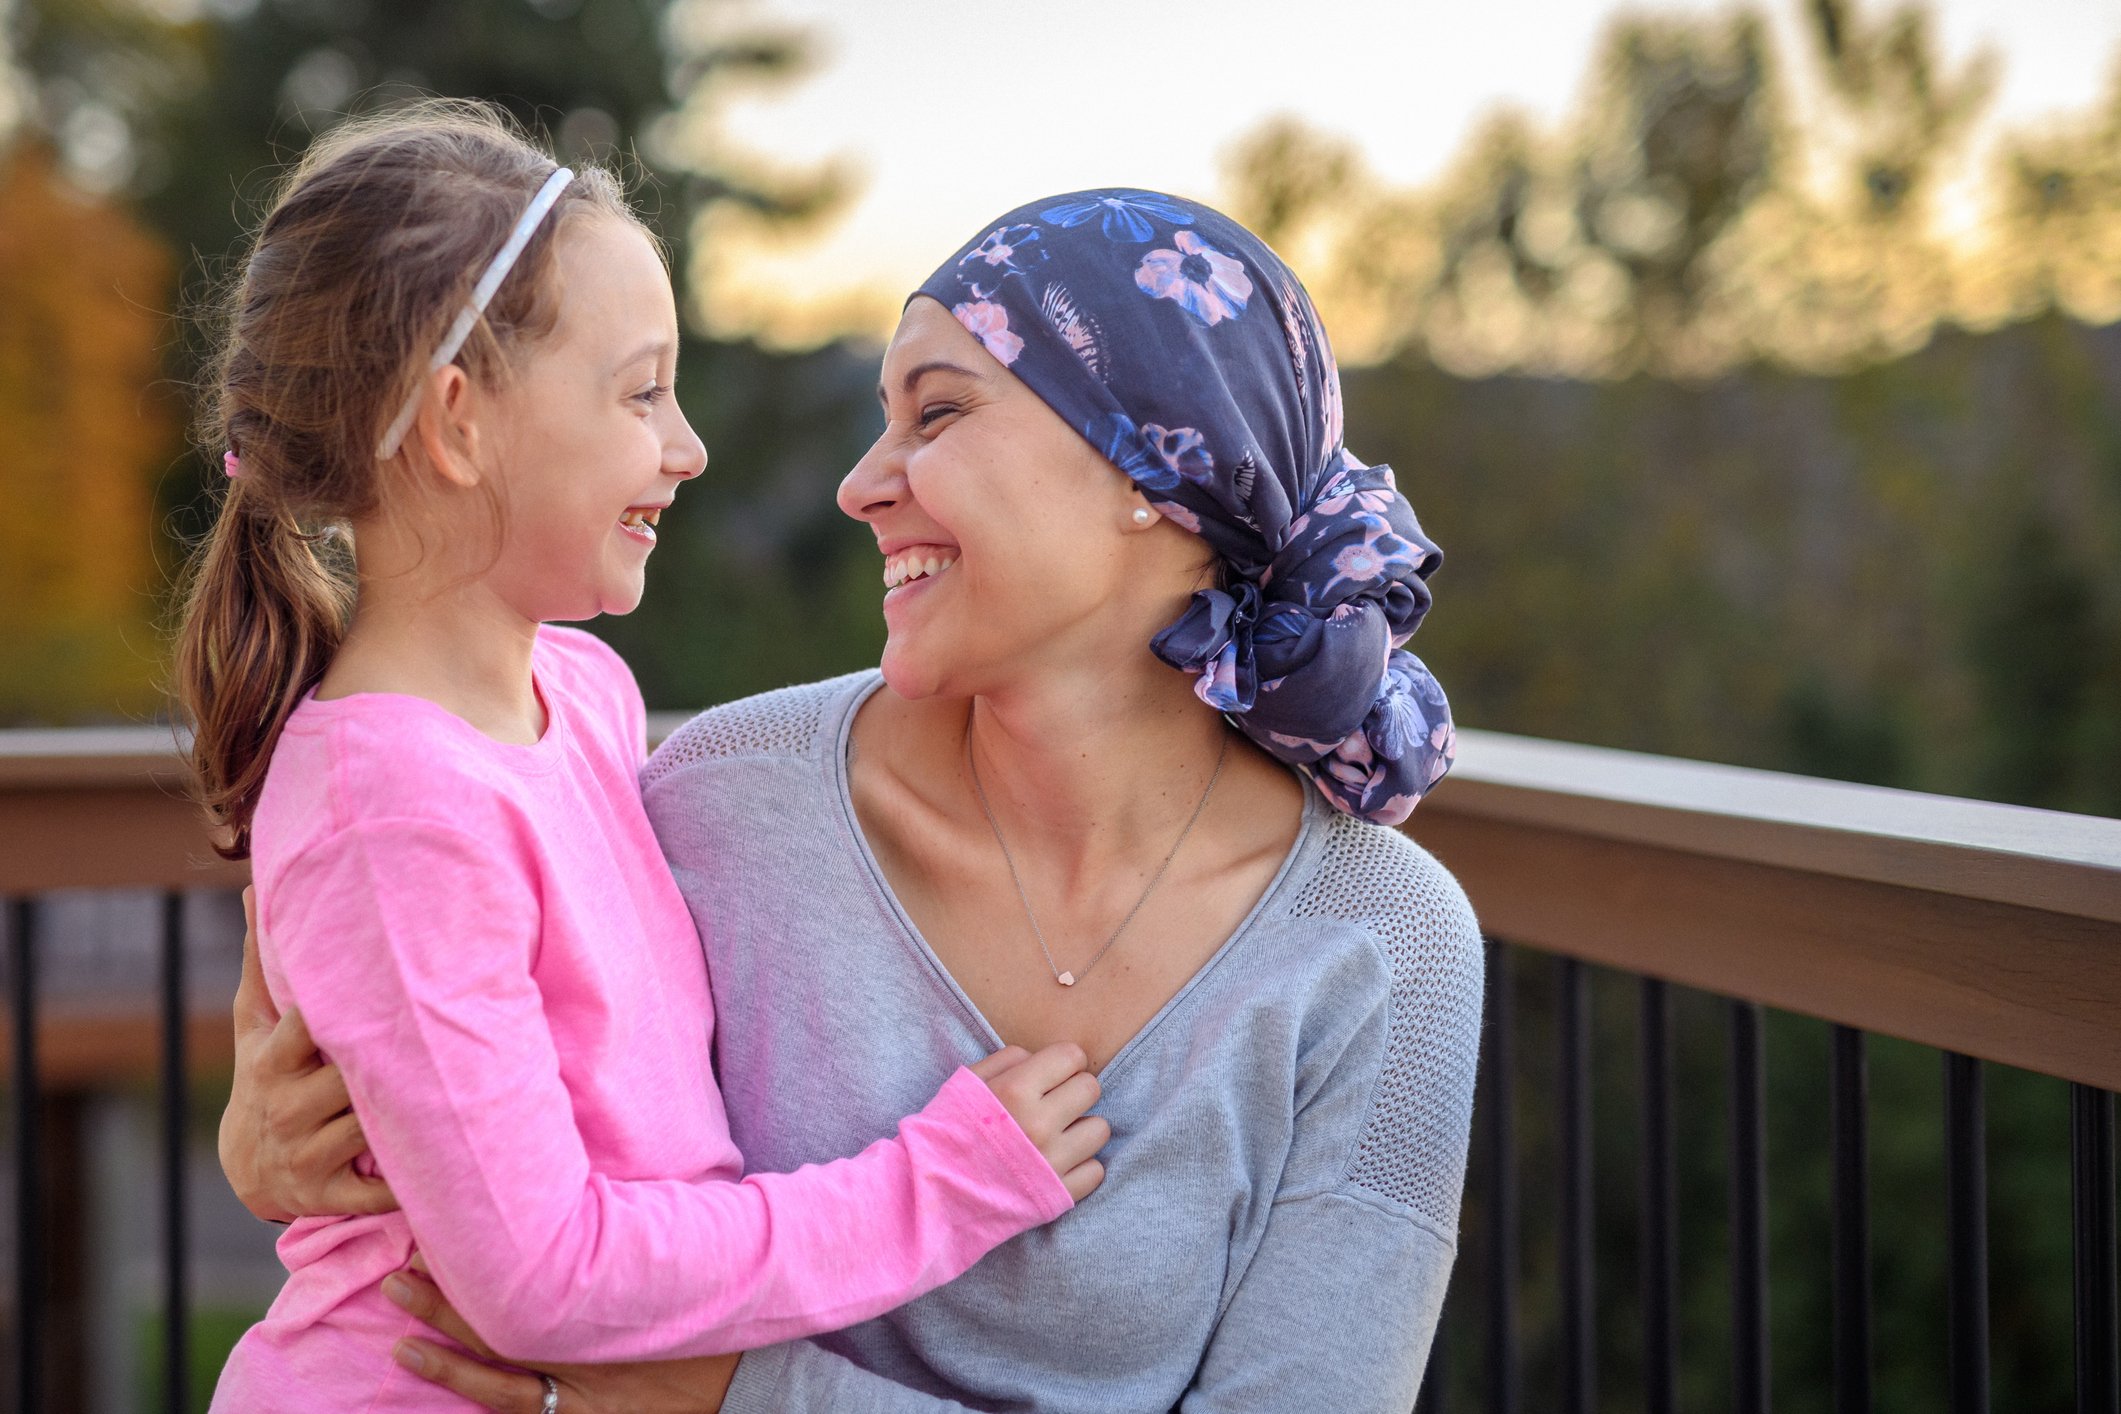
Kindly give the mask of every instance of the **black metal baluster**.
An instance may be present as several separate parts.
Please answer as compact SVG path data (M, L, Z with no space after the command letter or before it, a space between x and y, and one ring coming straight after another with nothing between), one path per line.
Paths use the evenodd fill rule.
M16 1312L16 1408L26 1413L43 1409L42 1352L46 1262L42 1221L41 1120L36 1048L36 968L33 903L27 899L15 899L9 904L9 973L12 984L11 1003L15 1168Z
M1676 1414L1676 1301L1677 1279L1676 1224L1676 1161L1673 1136L1671 1005L1666 982L1645 976L1640 982L1640 1023L1642 1103L1641 1272L1644 1333L1644 1405L1646 1414Z
M164 1345L165 1408L177 1414L187 1409L189 1395L188 1300L188 1235L186 1225L187 1098L185 961L183 950L183 897L172 890L164 895L161 932L162 1032L161 1118L164 1177L163 1199L165 1304Z
M2121 1303L2117 1303L2115 1125L2112 1093L2084 1084L2070 1086L2076 1414L2114 1414L2121 1409Z
M1731 1104L1731 1246L1734 1414L1767 1414L1769 1407L1769 1342L1767 1292L1764 1105L1764 1049L1761 1008L1752 1002L1734 1001L1729 1004Z
M1486 1166L1488 1182L1488 1402L1492 1414L1522 1414L1522 1382L1517 1315L1520 1260L1519 1194L1514 1125L1514 990L1510 947L1491 941L1487 951L1485 1053L1482 1063L1486 1086Z
M1872 1347L1872 1293L1867 1136L1867 1063L1865 1034L1853 1027L1832 1026L1830 1104L1833 1206L1832 1225L1834 1339L1834 1414L1869 1414L1873 1406Z
M1980 1061L1948 1051L1944 1056L1947 1137L1948 1281L1951 1414L1986 1414L1990 1407L1990 1376L1984 1086Z
M1562 1410L1567 1414L1591 1414L1596 1407L1594 1258L1592 1226L1592 1174L1590 1013L1588 969L1579 961L1565 958L1558 960L1557 995L1561 1168L1560 1261L1563 1308Z

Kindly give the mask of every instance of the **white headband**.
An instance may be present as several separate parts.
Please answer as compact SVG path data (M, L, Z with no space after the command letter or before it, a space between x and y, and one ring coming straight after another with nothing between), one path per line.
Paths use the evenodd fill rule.
M552 172L517 222L511 234L474 286L473 292L429 362L428 376L451 362L530 239L574 175L570 169L561 167ZM377 448L376 457L383 461L394 455L409 428L429 382L424 376L393 420Z

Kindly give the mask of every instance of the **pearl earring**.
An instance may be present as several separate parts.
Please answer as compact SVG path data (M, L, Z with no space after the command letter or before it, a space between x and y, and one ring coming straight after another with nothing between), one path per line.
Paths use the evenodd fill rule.
M1147 526L1151 521L1153 513L1147 507L1136 507L1131 514L1135 524L1139 526Z

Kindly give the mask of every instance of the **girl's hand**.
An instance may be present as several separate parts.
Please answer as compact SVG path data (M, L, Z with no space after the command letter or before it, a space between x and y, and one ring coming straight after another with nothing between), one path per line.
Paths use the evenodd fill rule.
M223 1170L238 1197L255 1216L282 1223L298 1216L368 1214L392 1211L398 1206L383 1179L358 1174L352 1163L367 1148L340 1072L321 1057L297 1008L279 1016L269 996L258 955L254 891L247 887L242 894L246 921L241 978L234 1002L235 1064L231 1096L220 1123L218 1149Z
M419 1339L402 1340L393 1352L398 1361L416 1374L498 1414L540 1414L546 1389L542 1377L501 1361L448 1303L434 1282L417 1268L398 1272L384 1282L385 1294L415 1317L472 1350L478 1358ZM682 1360L581 1366L555 1365L544 1368L560 1389L560 1414L718 1414L741 1357L735 1354Z
M984 1081L1054 1169L1075 1201L1080 1202L1102 1183L1104 1167L1093 1157L1110 1139L1108 1122L1087 1112L1101 1096L1100 1084L1080 1046L1062 1041L1033 1054L1018 1046L1004 1047L969 1068Z

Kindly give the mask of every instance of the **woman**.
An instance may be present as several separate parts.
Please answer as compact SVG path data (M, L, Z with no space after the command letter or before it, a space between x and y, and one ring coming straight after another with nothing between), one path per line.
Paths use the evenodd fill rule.
M1342 448L1337 373L1307 297L1265 245L1207 207L1151 193L1100 190L1032 203L987 228L912 297L883 364L886 431L841 486L841 507L876 531L887 583L883 669L712 709L667 741L643 777L651 818L707 941L721 1027L716 1056L733 1132L750 1165L786 1170L857 1148L963 1057L1068 1038L1099 1068L1111 1139L1105 1188L1060 1222L1006 1244L954 1283L864 1326L743 1357L724 1410L1394 1410L1412 1407L1451 1264L1477 1046L1481 976L1478 930L1456 884L1394 825L1447 767L1452 739L1440 690L1400 645L1422 617L1437 556L1383 467L1364 467ZM358 1135L290 1164L291 1130L307 1136L330 1082L312 1074L309 1121L258 1134L262 1068L252 1064L232 1106L229 1166L241 1192L270 1204L325 1181ZM560 1409L700 1408L678 1370L565 1371ZM539 1408L544 1384L426 1348L431 1375L496 1408ZM402 1284L408 1309L470 1336L417 1276Z

